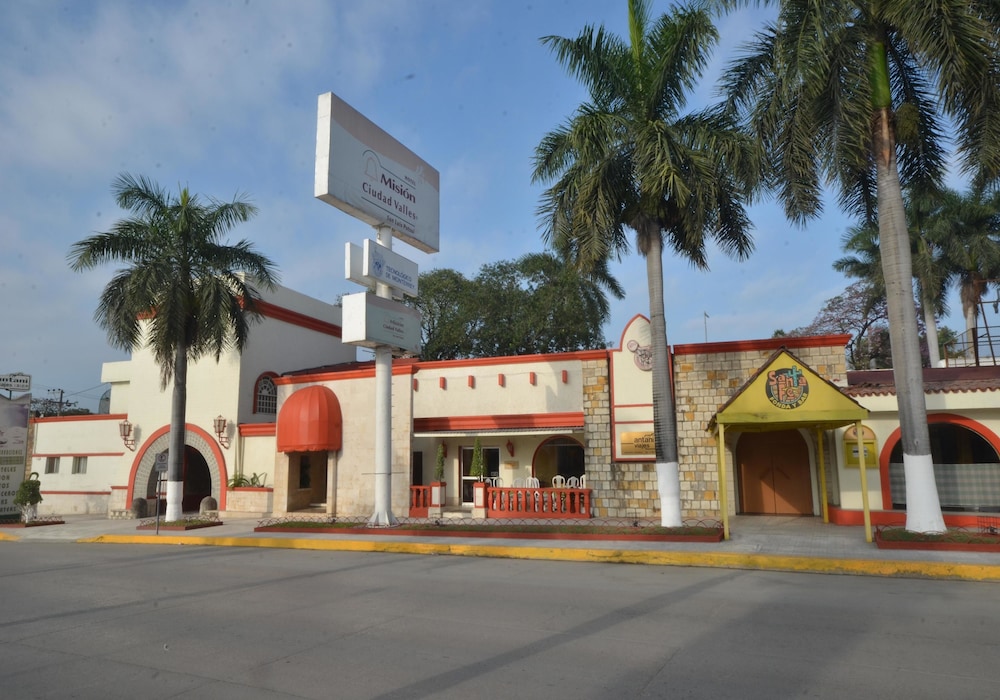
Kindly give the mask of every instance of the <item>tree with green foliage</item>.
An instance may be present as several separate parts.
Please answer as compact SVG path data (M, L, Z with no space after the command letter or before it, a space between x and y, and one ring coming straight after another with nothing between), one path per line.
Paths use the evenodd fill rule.
M621 299L622 291L614 277L584 275L552 253L530 253L516 260L483 265L474 279L470 280L454 270L440 269L421 274L418 296L410 303L421 311L422 359L433 360L553 353L605 347L602 328L611 314L605 290Z
M224 350L242 351L246 345L251 324L260 317L255 307L260 298L255 285L272 290L278 281L273 263L245 240L226 246L221 238L237 224L250 220L257 208L238 195L230 202L203 200L183 187L175 197L146 177L121 174L112 185L117 205L133 215L116 222L108 232L95 234L74 244L68 256L72 270L85 271L109 262L123 262L127 267L118 271L102 292L95 317L113 346L130 352L147 345L160 368L163 389L173 380L167 476L167 521L182 518L183 475L182 470L185 440L187 364L211 353L218 362Z
M1000 174L1000 4L993 0L926 0L918 4L902 0L780 0L778 17L759 33L724 78L731 106L744 116L751 133L761 140L773 162L773 184L789 218L801 224L820 212L823 184L836 183L842 209L879 228L879 246L887 295L895 383L904 456L908 531L930 532L945 530L935 483L926 415L916 311L912 290L913 266L901 186L928 190L940 184L948 161L944 133L953 137L959 160L980 185L990 183ZM722 5L742 4L737 0L719 0Z
M629 231L646 263L653 362L652 392L656 467L660 491L662 525L681 525L676 421L663 300L663 251L666 246L699 268L707 267L707 243L710 239L724 252L742 260L753 250L745 204L758 183L763 164L758 142L742 133L729 115L717 108L685 113L686 95L698 84L718 36L708 11L699 6L677 8L653 20L646 0L628 0L629 35L624 40L600 27L586 26L576 38L549 36L542 39L569 73L588 89L589 97L564 124L545 136L535 151L533 181L552 183L544 193L539 210L546 240L584 270L593 270L630 252Z
M471 459L469 475L481 481L487 476L484 458L480 439L477 435L474 442L473 454Z
M774 336L806 336L836 334L849 334L851 338L846 347L846 357L848 368L862 370L875 367L884 368L891 365L886 304L884 296L873 292L868 281L859 281L850 285L841 293L827 300L809 325L786 332L782 331L776 332Z
M435 465L433 475L433 480L436 482L441 482L444 480L445 462L445 448L443 443L440 443L437 448Z
M40 480L37 472L31 472L30 475L21 482L13 498L13 503L18 506L21 511L22 517L22 521L27 524L33 520L37 512L37 504L44 501L40 491Z
M437 269L419 273L418 292L417 298L403 300L419 310L421 315L421 358L425 360L448 360L472 357L470 333L472 314L469 301L473 294L474 283L455 270L447 269Z
M1000 290L1000 201L1000 190L989 195L979 192L958 193L952 190L942 192L940 208L931 224L931 233L942 249L942 267L957 286L965 320L966 346L977 364L979 363L978 318L982 301L991 288Z

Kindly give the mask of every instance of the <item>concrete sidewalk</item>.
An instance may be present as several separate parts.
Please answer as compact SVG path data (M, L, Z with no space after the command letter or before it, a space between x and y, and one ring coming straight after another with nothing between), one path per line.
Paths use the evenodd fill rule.
M393 534L389 529L370 534L286 533L254 533L259 519L222 514L223 525L188 531L161 531L137 530L137 520L110 520L94 516L63 516L65 524L24 528L0 528L0 541L39 543L48 541L129 544L160 544L304 549L334 551L359 551L493 557L563 561L596 562L770 570L981 581L1000 581L1000 554L968 552L915 550L882 550L865 541L863 527L826 525L817 517L737 516L731 520L731 539L720 543L553 540L447 536L431 534L418 536Z

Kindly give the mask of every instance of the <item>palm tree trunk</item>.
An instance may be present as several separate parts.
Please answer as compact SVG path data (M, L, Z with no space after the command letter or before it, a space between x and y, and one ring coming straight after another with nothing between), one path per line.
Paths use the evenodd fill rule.
M924 315L924 322L930 367L938 367L940 364L940 352L938 335L933 301L925 295L922 299L922 307Z
M173 375L173 383L167 476L167 506L165 518L167 522L181 520L183 516L183 470L185 446L187 349L179 344L175 351Z
M927 421L916 313L913 291L912 256L895 153L895 143L889 107L878 108L875 137L880 247L886 291L894 381L896 389L903 453L907 511L906 530L918 532L937 532L945 530L934 474Z
M979 366L980 362L978 342L978 302L980 297L977 288L977 280L973 278L962 285L961 293L966 330L966 350L965 355L974 362L975 366Z
M663 291L662 242L658 229L645 233L650 246L645 255L648 280L651 342L653 359L652 393L656 469L661 509L661 525L665 527L677 527L682 525L680 501L677 437L675 406L672 385L672 364L668 349L666 330Z

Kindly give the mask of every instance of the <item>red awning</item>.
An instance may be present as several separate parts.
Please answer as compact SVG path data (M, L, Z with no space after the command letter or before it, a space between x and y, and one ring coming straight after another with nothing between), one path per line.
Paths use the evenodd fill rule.
M342 446L342 414L338 399L331 390L323 386L314 386L298 390L287 399L280 410L277 421L277 449L281 452L315 452L340 450Z

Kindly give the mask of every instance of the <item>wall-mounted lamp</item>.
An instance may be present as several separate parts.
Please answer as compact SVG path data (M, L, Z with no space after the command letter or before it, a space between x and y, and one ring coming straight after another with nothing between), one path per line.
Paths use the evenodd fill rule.
M227 449L230 445L230 440L227 432L228 424L228 420L220 414L213 421L213 428L220 444Z
M135 450L135 440L133 437L133 425L126 419L119 422L119 427L120 435L126 448L133 451Z
M510 456L513 457L515 452L514 444L513 444L511 440L508 440L506 444L506 448Z

